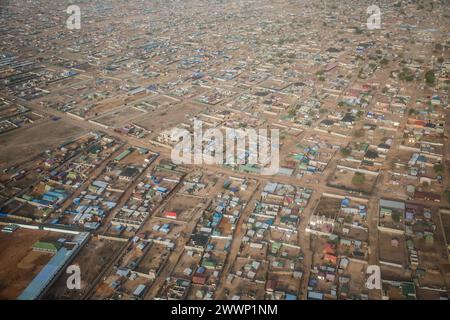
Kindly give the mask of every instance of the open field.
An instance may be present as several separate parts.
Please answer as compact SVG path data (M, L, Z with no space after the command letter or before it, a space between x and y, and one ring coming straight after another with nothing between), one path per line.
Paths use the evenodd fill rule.
M134 108L128 106L124 106L119 109L112 112L106 114L95 119L95 121L108 126L113 127L118 127L126 124L136 118L139 119L145 115L145 113Z
M76 138L87 132L80 126L76 126L69 123L62 119L55 121L46 119L35 125L29 127L25 127L0 135L0 168L1 168L16 162L22 162L50 148L55 147L69 140Z
M50 288L44 297L44 299L55 299L68 300L81 299L94 283L97 277L118 253L125 243L116 241L91 238L87 244L82 249L73 260L72 264L80 266L81 274L81 290L71 290L67 289L66 281L69 275L64 273L60 276Z
M182 103L172 106L166 107L159 109L154 112L146 114L139 118L134 121L135 124L153 132L157 132L168 129L175 125L179 124L181 122L188 122L189 118L198 114L202 111L202 108L193 104L189 103Z
M0 233L0 299L13 299L17 298L30 282L48 262L53 255L49 253L36 252L32 250L32 245L37 241L55 241L65 236L62 234L58 234L45 231L24 229L20 228L12 234Z
M450 18L447 0L376 1L334 0L287 0L81 1L72 16L65 1L37 0L0 1L0 129L0 230L0 299L100 300L365 300L450 299ZM73 264L81 268L81 290L69 290L67 266ZM383 288L369 289L367 266L380 266ZM81 9L81 24L76 23Z

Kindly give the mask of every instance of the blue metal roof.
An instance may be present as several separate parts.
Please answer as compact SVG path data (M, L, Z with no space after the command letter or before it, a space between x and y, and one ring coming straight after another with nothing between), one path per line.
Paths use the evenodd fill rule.
M63 247L53 256L49 262L30 283L28 286L17 299L20 300L32 300L37 299L42 292L45 288L50 282L60 269L70 257L73 251Z
M29 284L25 290L21 294L17 299L20 300L32 300L37 299L44 290L49 284L52 280L71 257L78 247L84 243L89 237L89 232L83 232L78 234L74 237L72 241L77 243L77 246L70 250L64 247L61 248L50 260L38 274Z

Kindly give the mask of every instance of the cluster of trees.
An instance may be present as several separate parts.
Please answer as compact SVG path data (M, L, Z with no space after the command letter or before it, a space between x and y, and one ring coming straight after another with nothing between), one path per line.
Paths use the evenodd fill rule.
M341 155L345 156L346 157L350 155L351 154L351 150L348 148L341 148L340 151Z
M399 222L401 217L399 213L397 212L393 212L391 216L393 221L395 222Z
M405 67L399 72L398 76L399 80L404 81L410 82L414 80L414 75L410 69Z
M433 168L436 175L441 176L443 175L444 171L444 166L441 164L435 164Z
M433 70L428 70L425 74L425 81L427 85L432 86L435 84L436 78Z
M356 138L360 138L364 136L365 132L363 129L358 129L360 130L357 130L353 132L353 136Z
M365 176L364 174L359 172L355 172L355 173L352 179L352 184L353 184L357 186L361 186L360 185L364 184L365 180Z
M417 110L414 109L414 108L410 108L412 109L409 109L408 113L410 114L408 115L413 115L417 114Z

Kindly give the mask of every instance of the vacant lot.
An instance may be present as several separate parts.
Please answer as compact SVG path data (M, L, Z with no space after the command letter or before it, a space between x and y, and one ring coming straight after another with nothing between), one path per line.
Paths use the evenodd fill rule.
M66 284L68 274L63 273L52 286L44 297L46 299L81 299L83 296L94 282L99 274L118 253L125 244L121 242L101 239L92 238L76 256L72 263L79 266L81 271L81 290L68 290Z
M350 289L349 293L352 294L358 295L362 293L362 288L366 287L365 286L365 264L351 261L353 262L350 262L346 270L346 271L350 277Z
M158 132L162 129L163 130L170 129L170 128L183 122L188 123L188 118L189 118L198 114L203 110L199 107L192 104L183 104L179 104L160 108L154 112L150 112L140 118L134 120L135 124L153 132Z
M134 108L130 107L124 107L97 118L94 120L107 126L118 127L122 126L131 122L135 119L139 119L146 114L145 113Z
M55 147L82 134L83 130L79 127L69 124L62 119L55 121L45 119L39 123L30 127L25 127L0 135L0 168L10 166L15 163L25 161L50 148Z
M379 232L379 248L380 252L379 253L380 261L384 261L387 262L401 265L405 266L407 263L407 256L405 239L403 235L398 235L390 234L382 232Z
M158 213L158 216L164 216L166 212L177 212L177 220L185 221L189 221L193 218L194 210L197 206L201 203L202 199L194 197L186 196L178 194L172 198L169 202L165 204L164 208Z
M32 245L37 241L55 241L60 238L64 238L64 234L51 233L46 231L23 229L19 229L12 234L0 233L0 299L15 299L19 296L29 283L40 271L48 262L51 258L52 254L36 252L32 251Z
M354 178L355 172L349 170L341 169L337 169L329 178L329 185L332 186L343 188L348 190L352 190L367 193L371 193L375 184L377 180L377 175L366 174L362 174L361 183L355 184Z

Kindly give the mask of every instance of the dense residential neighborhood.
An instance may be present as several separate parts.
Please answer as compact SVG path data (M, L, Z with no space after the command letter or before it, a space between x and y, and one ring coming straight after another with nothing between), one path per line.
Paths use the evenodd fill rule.
M87 1L16 0L0 3L0 299L113 300L448 300L450 291L450 22L448 1L407 0L370 2L365 0L295 1L285 0ZM68 287L69 266L81 269L80 288ZM380 269L380 287L370 288L370 265ZM276 170L267 174L276 149L278 162ZM262 157L262 145L268 145L272 156ZM181 162L173 154L194 155ZM224 153L225 161L213 162Z

